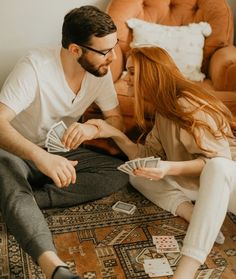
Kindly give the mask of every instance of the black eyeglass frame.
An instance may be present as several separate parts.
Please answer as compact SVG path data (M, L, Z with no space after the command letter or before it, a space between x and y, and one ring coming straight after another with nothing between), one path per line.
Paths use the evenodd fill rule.
M98 50L88 46L86 46L82 44L76 44L81 47L89 50L99 54L105 57L107 54L115 48L119 41L119 39L117 39L117 41L114 47L104 52Z

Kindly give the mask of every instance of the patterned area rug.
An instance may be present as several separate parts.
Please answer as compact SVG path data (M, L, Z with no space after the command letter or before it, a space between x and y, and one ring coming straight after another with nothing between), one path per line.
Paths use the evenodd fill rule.
M179 253L158 254L152 242L152 235L174 235L181 246L188 224L180 218L176 217L154 205L133 189L129 187L109 197L97 201L66 209L45 210L44 213L54 237L54 241L60 256L70 267L72 271L76 271L86 279L122 279L149 278L143 268L144 259L160 258L166 256L174 271L180 257ZM229 213L225 220L222 230L226 238L225 243L221 245L215 244L205 263L199 271L199 278L208 278L215 279L219 278L228 279L236 278L236 217ZM0 279L44 279L39 267L32 262L31 258L20 249L13 236L9 234L0 216ZM116 212L111 209L112 205L119 200L135 204L138 208L133 215ZM168 277L157 277L163 279Z

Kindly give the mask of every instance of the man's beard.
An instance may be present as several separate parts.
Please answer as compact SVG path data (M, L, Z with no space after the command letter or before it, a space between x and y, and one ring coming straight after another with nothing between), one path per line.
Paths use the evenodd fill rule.
M77 62L87 71L97 77L101 77L107 74L108 70L108 68L102 71L100 70L103 66L107 66L111 63L105 64L104 64L100 66L97 68L95 68L95 66L87 60L83 54L78 58Z

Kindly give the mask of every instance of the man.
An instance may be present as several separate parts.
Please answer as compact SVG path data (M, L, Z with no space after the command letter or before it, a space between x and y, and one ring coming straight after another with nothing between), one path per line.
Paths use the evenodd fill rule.
M107 122L122 130L122 120L115 91L113 85L109 66L115 56L114 49L117 43L116 27L109 16L93 6L85 6L72 10L65 16L62 31L62 47L57 49L35 50L19 61L3 86L0 96L0 197L2 215L11 232L24 250L38 263L48 279L55 279L80 278L79 275L73 275L63 261L57 256L50 231L40 209L42 208L70 206L91 200L97 199L116 191L128 182L128 177L115 169L122 162L117 159L87 150L79 146L83 141L96 138L97 128L86 123L82 124L77 122L90 104L95 101L102 111ZM45 147L45 140L48 132L53 124L62 120L68 128L62 138L62 142L69 151L64 153L49 153Z

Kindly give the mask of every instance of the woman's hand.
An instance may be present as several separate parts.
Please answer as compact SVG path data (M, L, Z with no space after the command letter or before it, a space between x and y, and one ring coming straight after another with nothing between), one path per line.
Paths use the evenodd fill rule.
M146 178L152 180L159 180L163 178L167 175L168 175L169 169L170 171L171 166L168 161L159 161L158 166L155 168L140 168L136 169L133 171L134 175Z
M200 157L195 159L187 161L161 161L159 162L157 167L155 168L144 168L136 169L134 172L135 175L145 177L149 179L156 180L162 179L163 178L167 175L178 176L190 176L199 177L203 168L205 164L205 161Z
M93 125L96 127L97 127L98 131L97 137L102 138L107 138L115 136L118 133L120 133L120 130L119 130L106 122L105 120L99 119L91 119L86 122L87 123Z
M92 119L85 122L92 125L93 125L98 128L98 133L97 137L102 138L112 138L121 150L126 154L128 158L134 158L138 151L138 147L137 144L132 142L123 132L109 124L105 121L101 119Z

